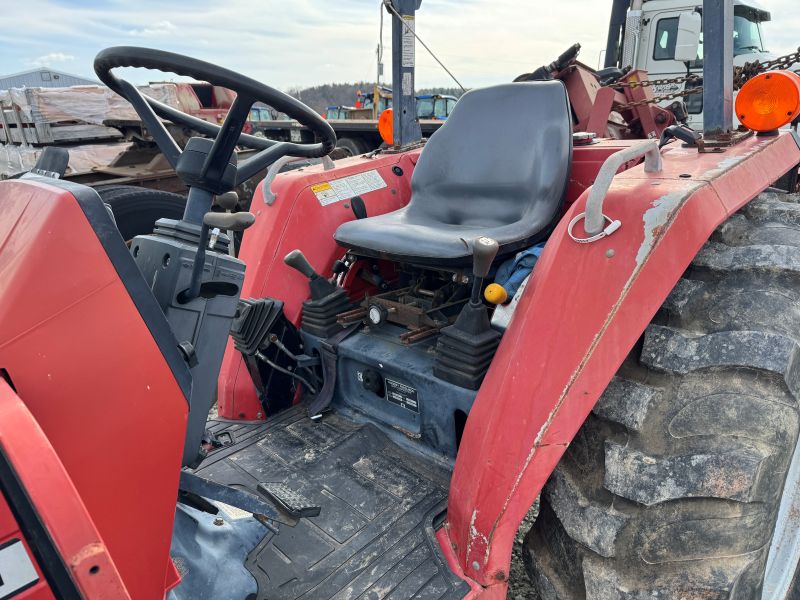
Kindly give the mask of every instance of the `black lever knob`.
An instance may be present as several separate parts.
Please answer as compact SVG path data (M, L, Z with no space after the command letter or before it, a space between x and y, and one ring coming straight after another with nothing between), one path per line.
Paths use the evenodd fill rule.
M227 211L232 211L238 206L239 200L238 194L234 191L230 191L223 194L217 196L214 203L218 206Z
M357 220L363 219L368 217L367 212L365 204L363 199L359 196L355 196L350 201L352 211Z
M311 280L320 276L313 268L304 255L300 250L296 249L287 254L284 260L285 264L298 271Z
M498 242L491 238L487 237L480 237L473 242L473 273L476 278L485 278L488 274L491 268L492 263L497 255L499 248Z
M205 214L203 220L204 224L212 228L217 228L230 231L243 231L251 226L255 221L255 216L251 213L247 212L229 213L220 213L210 212Z
M298 271L309 279L309 284L312 300L319 300L337 292L339 289L335 284L329 281L316 272L300 250L296 249L287 254L284 260L286 265Z

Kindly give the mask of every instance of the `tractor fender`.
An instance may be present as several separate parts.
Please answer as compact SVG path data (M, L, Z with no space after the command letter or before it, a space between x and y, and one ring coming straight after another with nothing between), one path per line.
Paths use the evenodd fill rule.
M586 209L589 188L567 212L546 245L471 410L462 439L451 483L446 524L441 542L444 552L492 597L507 586L512 545L520 523L583 422L680 277L712 233L727 218L800 162L800 142L794 133L771 137L752 137L720 152L703 153L673 144L662 150L663 170L649 173L642 164L615 176L603 203L603 214L622 223L618 230L591 243L578 243L568 236L568 223ZM579 221L573 231L576 237L588 237Z

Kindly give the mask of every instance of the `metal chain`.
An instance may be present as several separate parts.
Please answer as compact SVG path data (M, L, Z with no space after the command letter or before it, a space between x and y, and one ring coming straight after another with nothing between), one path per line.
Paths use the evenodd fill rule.
M738 90L748 81L760 73L781 68L787 68L796 63L800 63L800 47L797 51L766 62L754 61L739 67L735 67L733 76L734 90ZM652 80L644 80L636 82L613 82L609 87L627 88L634 89L640 87L648 87L652 86L698 82L701 78L698 74L678 77ZM617 110L628 110L640 106L657 103L703 92L703 86L690 87L683 90L656 96L650 99L638 101L620 106Z
M611 87L628 88L632 89L640 87L652 87L652 86L687 82L700 79L700 75L690 75L673 78L669 78L650 80L645 80L630 82L615 82L609 85Z
M739 89L748 81L760 73L783 68L787 69L791 66L800 62L800 46L796 52L791 53L763 63L757 60L752 62L747 63L743 66L734 68L734 89Z
M662 95L654 96L653 98L629 103L618 107L618 110L626 110L640 106L657 103L691 95L698 93L702 93L703 87L701 86L695 87Z

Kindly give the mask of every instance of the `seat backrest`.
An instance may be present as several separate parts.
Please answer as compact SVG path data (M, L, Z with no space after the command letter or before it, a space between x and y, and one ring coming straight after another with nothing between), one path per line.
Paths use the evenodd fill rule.
M427 218L446 224L496 226L511 224L523 219L541 224L550 222L558 213L566 188L572 152L572 126L566 89L560 81L507 83L470 91L460 98L448 119L426 144L412 175L412 198L408 211L424 213Z

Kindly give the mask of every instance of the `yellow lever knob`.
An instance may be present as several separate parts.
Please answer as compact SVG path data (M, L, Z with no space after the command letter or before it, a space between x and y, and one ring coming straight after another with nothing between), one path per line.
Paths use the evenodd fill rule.
M508 295L505 289L500 285L496 283L489 284L484 291L484 297L489 303L496 304L504 304L508 299Z

